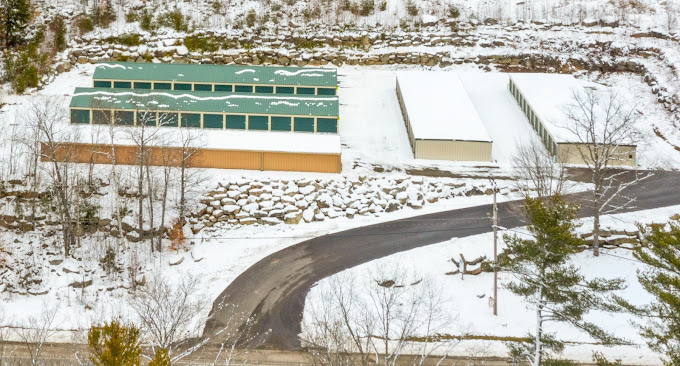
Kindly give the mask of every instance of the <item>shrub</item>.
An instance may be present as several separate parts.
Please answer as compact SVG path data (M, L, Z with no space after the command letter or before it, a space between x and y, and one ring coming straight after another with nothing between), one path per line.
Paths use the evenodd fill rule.
M211 3L213 11L215 14L222 14L223 10L223 5L221 1L220 0L216 0L214 1Z
M77 18L76 23L77 27L79 30L80 34L86 33L92 31L94 28L94 24L92 19L89 15L83 14Z
M100 264L102 268L106 273L110 274L119 270L116 260L116 252L110 247L108 247L104 256L100 260Z
M249 27L253 27L255 24L257 18L256 13L254 9L252 9L248 11L246 17L246 25Z
M375 7L374 0L362 0L361 3L360 11L360 15L364 16L368 16L369 15L373 12Z
M139 13L133 10L128 11L130 12L125 13L125 19L127 23L131 23L139 20Z
M142 44L141 38L139 34L124 34L117 37L117 39L118 43L128 46L137 46Z
M50 22L49 27L54 36L54 47L56 51L63 51L66 47L66 28L65 24L64 19L61 15L58 15Z
M177 8L162 14L158 17L158 21L160 25L172 28L176 31L180 32L182 31L187 33L189 26L188 18L183 15L181 11Z
M16 93L20 94L30 87L37 87L39 79L38 73L38 69L31 61L28 50L14 54L8 54L4 61L5 77L7 81L9 81L12 88Z
M408 0L407 5L406 3L406 8L409 15L414 17L418 15L419 11L419 10L416 4L413 0Z
M184 37L184 44L188 50L193 51L198 51L202 50L204 51L213 52L219 50L220 46L220 42L211 37L200 36L196 35Z
M110 0L105 0L104 3L98 6L95 4L92 10L92 20L95 26L105 28L109 27L110 24L116 20L116 14L111 4Z
M92 355L90 359L93 364L97 366L140 366L140 361L141 349L139 337L139 330L133 325L126 325L122 324L117 320L113 320L109 323L105 323L101 325L93 325L88 332L88 346Z
M379 3L379 10L381 11L385 11L387 8L387 4L386 0L383 0L383 1Z
M139 16L139 20L140 28L143 30L147 31L151 31L155 29L155 26L153 22L153 14L148 11L149 10L143 9L140 15Z
M458 18L460 15L460 10L457 6L453 5L450 5L448 9L450 19L451 18Z

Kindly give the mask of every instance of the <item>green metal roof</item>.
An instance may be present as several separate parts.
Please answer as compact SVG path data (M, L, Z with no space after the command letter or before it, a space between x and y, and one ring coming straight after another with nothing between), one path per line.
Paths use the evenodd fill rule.
M70 103L70 108L140 110L169 111L208 113L288 115L328 117L339 117L339 104L337 96L316 96L264 94L173 91L149 91L100 88L76 88Z
M297 86L337 87L337 70L329 68L255 66L223 65L150 63L116 62L102 62L97 64L93 78L95 80L117 80L194 82L205 83L286 85Z

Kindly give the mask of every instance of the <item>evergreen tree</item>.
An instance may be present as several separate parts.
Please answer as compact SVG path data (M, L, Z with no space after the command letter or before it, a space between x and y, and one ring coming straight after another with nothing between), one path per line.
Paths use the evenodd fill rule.
M154 356L150 361L148 365L149 366L169 366L170 364L170 358L169 358L167 349L163 348L158 348L155 352Z
M606 295L612 291L624 288L622 279L607 279L597 278L589 281L579 273L579 269L568 261L577 248L585 244L574 232L576 226L573 221L578 211L578 206L564 202L558 194L546 200L527 198L524 207L528 224L527 227L532 237L528 238L515 235L503 237L507 246L498 258L497 265L503 270L511 272L514 278L506 287L513 293L523 297L528 305L536 314L536 325L535 332L529 335L530 342L509 344L511 355L525 358L534 366L552 364L557 360L550 360L550 351L559 351L565 346L554 335L546 332L545 325L549 322L567 323L583 331L604 344L610 344L622 341L606 332L596 325L583 319L584 314L594 309L615 310L615 306L609 302Z
M654 296L655 300L652 304L641 309L631 309L640 315L652 318L640 327L642 336L646 338L649 346L654 350L663 354L665 357L664 364L673 366L680 365L680 219L669 222L670 230L666 230L662 227L653 225L645 237L649 245L637 249L634 255L638 260L648 265L649 269L638 272L638 279L644 289Z
M0 37L3 41L6 48L14 47L23 42L26 34L26 29L29 23L31 15L31 7L30 0L0 0L0 25L2 28L0 31Z
M126 325L122 324L117 320L113 320L109 323L101 325L93 325L88 332L88 345L90 350L93 355L90 359L93 364L97 366L139 366L140 362L141 348L139 338L139 330L133 325Z

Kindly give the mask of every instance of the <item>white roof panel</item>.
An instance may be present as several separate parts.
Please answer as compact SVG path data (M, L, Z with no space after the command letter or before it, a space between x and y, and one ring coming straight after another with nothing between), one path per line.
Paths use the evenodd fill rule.
M597 84L579 80L568 74L517 73L512 73L510 77L531 108L547 130L557 142L579 142L578 138L566 127L573 125L566 117L567 109L575 103L574 95L583 93L586 87L597 87Z
M336 134L273 131L252 131L201 129L191 129L195 147L209 149L278 152L330 154L341 154L341 149L340 135ZM69 136L68 141L88 143L111 144L111 139L108 125L72 125L68 126L70 133L64 133ZM147 128L147 137L150 133L155 135L152 145L161 146L181 146L181 139L178 127L159 127L157 133L155 127ZM134 145L135 133L139 132L139 127L127 126L114 126L114 140L116 145Z
M415 139L448 140L477 141L491 142L491 140L457 73L453 72L407 71L397 73L397 78L412 130Z

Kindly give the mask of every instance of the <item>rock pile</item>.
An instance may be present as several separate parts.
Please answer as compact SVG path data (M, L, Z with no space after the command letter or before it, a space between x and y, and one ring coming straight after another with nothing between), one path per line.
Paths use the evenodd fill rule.
M362 176L355 178L339 178L334 180L310 179L286 180L261 180L237 179L219 184L218 188L198 200L202 206L190 219L194 235L205 228L222 223L233 225L247 225L256 224L267 225L308 223L342 217L353 218L357 216L375 215L385 212L392 212L408 207L419 209L428 204L458 196L465 196L491 194L491 189L487 187L478 187L468 183L425 179L421 177L380 178Z

